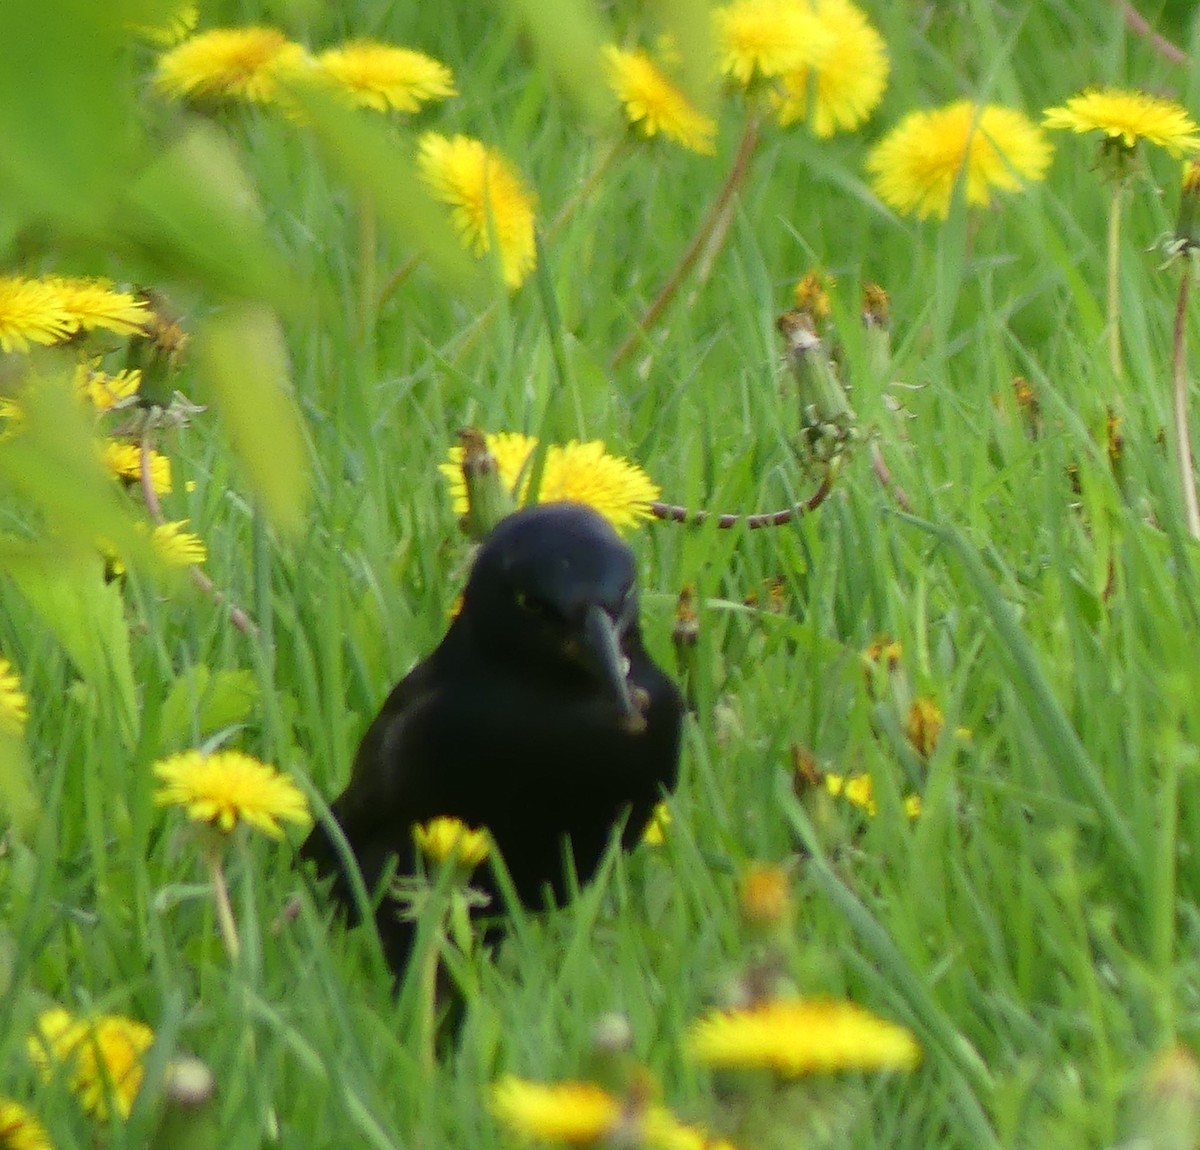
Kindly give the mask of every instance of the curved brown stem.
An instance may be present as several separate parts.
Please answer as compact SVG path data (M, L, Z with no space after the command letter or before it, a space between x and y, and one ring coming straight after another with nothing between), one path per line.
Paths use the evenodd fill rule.
M904 488L895 482L883 457L882 452L877 443L870 443L870 452L872 468L878 480L893 498L898 506L905 512L912 513L912 504Z
M1186 326L1190 281L1193 273L1190 264L1185 261L1174 321L1172 366L1173 388L1173 418L1179 478L1189 532L1193 538L1200 539L1200 502L1197 498L1188 417L1188 389L1186 355Z
M749 514L727 513L716 515L716 524L719 529L729 529L740 524L752 530L783 525L815 510L826 500L832 488L832 478L827 474L814 494L805 502L775 511ZM714 515L706 510L691 511L684 506L655 501L650 504L650 512L654 517L668 521L701 525Z
M1187 54L1171 41L1154 30L1149 23L1128 0L1115 0L1116 4L1123 12L1127 26L1138 36L1144 39L1162 57L1172 63L1186 66L1190 62Z
M195 567L188 567L189 574L194 584L218 605L227 604L231 621L236 628L252 638L259 638L259 628L240 607L229 601L227 597L204 572ZM163 525L166 521L152 483L150 451L150 435L146 432L140 441L140 482L142 494L150 515L159 526Z
M709 247L710 240L726 214L733 198L745 179L758 141L759 119L757 113L750 113L732 166L714 201L672 272L633 330L615 351L610 362L614 370L628 357L673 300L684 280L700 257Z

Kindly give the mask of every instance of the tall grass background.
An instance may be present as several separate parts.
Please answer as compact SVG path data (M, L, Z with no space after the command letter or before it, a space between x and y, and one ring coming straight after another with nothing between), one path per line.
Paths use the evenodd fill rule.
M1158 1051L1200 1039L1200 811L1194 710L1200 695L1198 570L1168 452L1171 325L1179 270L1163 270L1155 242L1174 225L1179 164L1153 153L1127 210L1122 252L1123 378L1109 371L1103 343L1105 193L1088 140L1060 137L1048 179L982 213L957 207L945 223L897 219L870 192L861 168L868 145L910 110L969 96L1039 112L1094 83L1144 87L1196 104L1197 70L1169 63L1128 31L1116 4L863 3L888 42L893 72L883 104L862 131L820 142L802 128L765 128L723 251L618 369L608 361L672 268L733 158L745 112L722 98L717 156L698 157L664 144L631 146L542 249L539 274L511 296L460 290L420 262L375 309L363 307L363 199L312 134L272 113L234 107L209 122L258 206L257 243L278 269L226 263L217 271L87 216L88 196L121 193L126 123L115 113L97 140L106 81L133 85L114 106L143 132L146 163L189 127L144 89L153 56L114 69L77 33L102 19L86 3L61 3L61 27L20 0L0 23L25 68L3 62L5 123L27 122L0 222L5 265L161 283L198 330L262 297L278 309L294 391L301 466L279 477L279 424L262 415L252 356L241 406L228 354L222 386L190 360L175 384L209 409L161 440L179 472L167 515L188 516L209 545L208 574L259 626L254 638L187 582L103 584L90 566L47 593L38 499L55 477L22 460L27 492L3 500L9 577L0 581L0 650L19 667L32 707L26 736L39 814L0 853L0 1056L4 1089L39 1111L60 1147L93 1139L63 1083L39 1083L23 1043L36 1011L53 1001L139 1016L159 1033L150 1086L177 1048L203 1057L218 1085L205 1144L307 1146L508 1145L486 1108L487 1084L504 1071L547 1080L583 1074L597 1016L624 1012L643 1058L679 1110L718 1120L710 1081L681 1055L681 1036L745 956L734 887L745 863L797 855L794 977L806 993L848 996L914 1029L925 1054L913 1075L848 1085L835 1139L847 1146L1112 1146L1129 1134L1135 1090ZM502 949L475 959L481 992L432 1076L420 1071L412 995L395 995L364 932L345 932L295 866L292 845L246 840L229 863L245 954L233 965L222 951L201 870L178 819L152 806L152 762L219 734L331 796L345 783L357 741L392 684L441 638L469 555L437 469L460 425L594 439L643 464L673 502L723 511L775 509L812 493L795 453L798 414L773 323L808 268L828 271L855 407L912 505L905 514L859 452L814 515L764 531L655 523L636 531L648 647L669 666L675 597L687 582L699 589L697 697L665 845L616 859L567 909L518 919ZM316 48L362 34L426 50L452 67L461 95L417 118L415 126L478 136L511 156L536 190L543 223L568 203L611 139L549 75L513 5L203 3L201 26L275 22ZM937 700L947 728L926 763L904 741L902 713L866 690L860 654L879 634L897 638L914 692ZM790 790L794 746L839 772L871 774L879 816L798 803ZM887 378L871 378L857 318L862 285L873 280L890 292L894 351ZM649 39L670 22L669 7L616 4L600 13L616 36ZM100 1135L111 1147L144 1146L158 1122L150 1100ZM58 201L37 202L29 171L68 173L84 145L92 163ZM414 252L385 221L372 274L380 287ZM1043 433L1031 439L1012 390L1018 374L1037 390ZM1161 28L1188 45L1187 5L1161 13ZM372 178L381 218L410 192ZM1110 412L1124 442L1117 469L1106 447ZM782 580L783 612L765 611L767 580ZM271 925L296 891L301 914L281 929ZM916 788L924 810L909 822L899 799ZM199 245L221 241L203 213ZM227 177L208 165L213 197Z

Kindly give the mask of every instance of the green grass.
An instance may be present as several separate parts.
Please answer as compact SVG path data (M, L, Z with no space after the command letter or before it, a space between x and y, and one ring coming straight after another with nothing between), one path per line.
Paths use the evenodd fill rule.
M362 335L358 200L301 129L256 111L231 111L215 120L255 190L267 248L288 272L281 313L311 487L299 531L280 531L264 514L229 439L229 408L189 364L174 384L212 409L162 438L178 473L167 516L189 516L209 546L208 575L261 629L254 640L187 582L66 580L60 591L22 592L19 565L0 584L0 651L19 668L32 708L26 738L41 818L0 852L0 1092L28 1101L64 1148L94 1140L63 1081L42 1085L24 1058L23 1035L49 1002L131 1014L159 1032L150 1084L176 1049L199 1055L217 1079L210 1128L192 1127L197 1146L260 1146L276 1120L287 1146L510 1145L486 1110L486 1084L504 1071L547 1081L586 1074L593 1023L609 1010L629 1016L637 1051L678 1111L720 1124L712 1081L681 1055L681 1035L746 960L735 882L747 861L797 859L792 974L804 993L845 995L915 1030L925 1059L913 1075L827 1086L802 1095L813 1146L1108 1146L1131 1134L1137 1086L1154 1055L1174 1041L1200 1042L1200 812L1194 708L1200 695L1200 575L1162 429L1169 427L1171 322L1179 276L1150 248L1174 224L1178 165L1158 154L1129 202L1121 257L1125 377L1109 372L1103 336L1106 197L1087 140L1061 137L1047 181L986 211L923 224L895 218L869 192L861 166L868 146L909 110L975 94L1038 113L1092 83L1195 94L1198 80L1125 34L1114 5L883 2L864 5L888 40L894 70L883 104L863 132L825 142L767 127L722 253L618 371L606 365L672 267L729 166L742 126L737 104L723 101L718 156L696 157L665 144L630 148L548 243L539 281L501 298L455 295L426 264L415 267ZM436 469L461 424L599 439L645 466L672 501L721 511L776 509L812 493L794 451L797 413L773 324L801 273L817 265L836 275L834 310L855 385L851 399L913 507L903 515L859 451L815 515L760 532L655 523L636 532L649 648L669 666L675 595L689 582L701 597L696 697L667 844L618 859L568 909L521 916L503 949L471 960L479 989L458 1043L427 1077L420 1069L415 994L394 995L363 932L344 932L293 866L292 845L239 842L228 866L245 954L232 966L222 950L198 852L177 815L152 806L152 762L216 736L289 770L326 799L342 788L360 735L394 681L438 643L469 556ZM420 116L417 126L476 135L506 151L537 189L543 221L567 203L607 146L531 60L504 6L244 3L205 6L204 25L281 19L316 46L364 33L430 51L452 67L462 96ZM28 232L19 197L0 219L4 259L132 279L155 271L200 328L235 294L226 279L170 263L83 220L77 232ZM904 741L902 711L867 691L859 654L880 633L899 639L910 690L939 702L947 731L926 763ZM862 826L844 808L793 799L791 747L809 747L831 771L872 774L881 812ZM887 382L868 377L855 314L866 281L891 292L894 356ZM112 1147L143 1146L158 1126L153 1089L128 1121L98 1136ZM1027 436L1010 382L1019 373L1039 392L1043 433ZM28 501L4 498L5 535L38 539ZM382 284L410 256L384 224L376 278ZM1107 412L1118 414L1125 452L1115 477L1104 448ZM785 595L781 615L741 606L777 577ZM156 141L185 125L141 96ZM70 149L70 106L39 146ZM611 18L619 33L654 31L624 4ZM271 465L251 390L246 433ZM296 891L300 916L278 932L270 924ZM805 1137L781 1107L776 1144ZM924 812L910 824L899 799L915 788Z

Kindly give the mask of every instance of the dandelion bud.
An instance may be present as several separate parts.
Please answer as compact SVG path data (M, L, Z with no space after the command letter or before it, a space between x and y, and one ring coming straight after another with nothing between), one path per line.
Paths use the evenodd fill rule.
M474 427L460 429L459 437L463 452L461 466L466 488L468 507L460 522L460 527L469 538L477 541L483 539L497 523L516 509L512 496L505 488L501 480L496 459L488 447L483 433Z
M801 419L802 453L806 461L828 466L837 462L859 436L856 416L848 401L846 391L839 379L825 342L819 335L811 312L795 308L779 317L777 327L786 340L785 356L797 384Z
M684 584L679 594L674 625L672 631L672 642L675 649L677 665L690 711L696 711L695 687L699 663L698 654L699 625L694 584Z
M792 915L791 876L788 869L781 865L755 862L750 864L742 874L739 884L739 908L744 924L753 930L774 930L789 923Z

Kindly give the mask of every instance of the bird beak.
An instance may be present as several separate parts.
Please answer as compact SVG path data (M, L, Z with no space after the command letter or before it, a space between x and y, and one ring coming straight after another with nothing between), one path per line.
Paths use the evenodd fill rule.
M645 727L645 720L627 681L628 661L621 651L617 626L607 612L597 604L590 604L585 611L582 639L582 652L585 663L607 686L619 708L626 726L634 733Z

